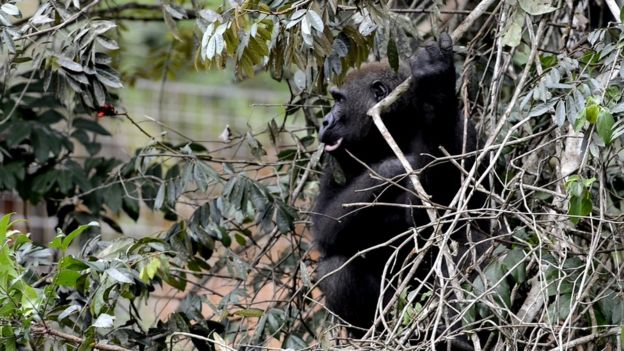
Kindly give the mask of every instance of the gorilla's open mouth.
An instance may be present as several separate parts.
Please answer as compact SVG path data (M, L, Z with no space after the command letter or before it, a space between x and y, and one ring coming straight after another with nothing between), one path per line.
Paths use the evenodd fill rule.
M325 151L330 152L335 150L338 149L341 144L343 140L343 138L342 137L332 144L326 143L325 146Z

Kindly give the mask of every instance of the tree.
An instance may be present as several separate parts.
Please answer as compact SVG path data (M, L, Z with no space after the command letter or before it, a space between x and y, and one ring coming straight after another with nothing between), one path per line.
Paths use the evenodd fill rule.
M164 1L158 5L124 2L42 0L35 14L21 17L20 0L11 0L0 6L0 38L3 60L0 87L0 190L13 191L30 203L45 202L49 214L58 217L59 235L46 247L32 242L25 234L12 230L9 214L1 219L0 330L7 349L75 346L86 350L159 349L193 341L198 348L223 349L276 342L285 348L344 346L316 292L308 238L302 234L322 152L314 143L314 132L329 100L324 95L329 82L341 82L347 70L373 58L387 57L394 68L411 53L411 45L445 30L453 33L461 57L459 93L465 113L478 123L486 144L477 156L492 184L491 208L485 209L500 232L499 256L473 281L450 280L447 288L460 298L467 333L488 327L493 337L484 344L472 337L475 348L619 347L623 314L622 259L622 112L622 26L616 1L490 1L352 1L254 1L228 2ZM140 74L157 78L188 69L218 69L230 67L238 79L250 79L261 69L289 86L291 93L282 121L271 121L263 132L272 138L287 137L293 146L268 153L255 132L232 136L229 147L247 146L255 159L226 159L193 140L179 145L153 136L153 142L139 149L128 163L102 155L97 136L110 134L98 121L102 118L135 119L124 111L117 95ZM418 294L410 289L401 291L384 322L377 323L365 340L348 340L364 347L406 349L415 332L425 336L423 343L450 335L431 326L446 313L436 294ZM118 73L125 35L140 21L161 21L170 29L169 45L160 59L140 72ZM101 221L122 232L113 215L124 212L136 220L141 204L176 222L165 234L134 239L127 237L105 244L95 235L77 254L68 249L76 237L99 232ZM137 307L161 284L188 292L176 313L153 325L145 325ZM214 305L201 292L210 279L228 279L234 287ZM304 114L307 129L296 132L283 126L296 113ZM253 292L267 285L275 289L273 300L260 305ZM195 209L189 219L176 215L176 204L189 202ZM478 189L480 181L469 171L465 185ZM277 177L255 177L262 168L271 168ZM467 215L461 206L466 196L447 215ZM289 246L275 258L277 244ZM210 305L211 315L201 314Z

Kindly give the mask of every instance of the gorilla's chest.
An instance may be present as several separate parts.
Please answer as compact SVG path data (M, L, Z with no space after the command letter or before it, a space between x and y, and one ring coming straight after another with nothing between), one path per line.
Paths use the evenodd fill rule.
M417 213L411 214L407 198L396 191L387 189L362 188L353 182L349 182L341 186L328 186L323 188L315 207L312 221L315 240L322 254L327 255L350 255L396 238L400 234L406 231L415 224Z

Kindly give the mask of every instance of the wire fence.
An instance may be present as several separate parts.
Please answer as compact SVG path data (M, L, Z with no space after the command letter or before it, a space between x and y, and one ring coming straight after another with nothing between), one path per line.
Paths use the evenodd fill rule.
M221 86L174 82L165 83L143 80L139 80L134 87L122 90L121 107L148 132L172 143L182 143L191 141L204 142L219 140L220 135L228 125L232 133L244 133L251 129L263 129L272 118L279 120L284 110L283 104L287 101L288 94L284 92L254 88L244 88L228 82ZM24 204L16 194L6 192L0 195L0 213L15 213L14 219L26 218L22 229L28 230L36 241L44 243L49 242L55 233L56 219L48 216L44 205L36 205ZM111 137L100 137L103 145L102 157L115 157L127 162L133 154L135 149L148 144L153 141L123 117L109 119L103 119L99 122L112 133ZM126 233L137 236L148 235L168 228L168 223L161 217L144 208L137 223L126 217L120 219ZM109 234L114 231L104 225L104 233ZM240 157L246 157L246 151L242 149Z

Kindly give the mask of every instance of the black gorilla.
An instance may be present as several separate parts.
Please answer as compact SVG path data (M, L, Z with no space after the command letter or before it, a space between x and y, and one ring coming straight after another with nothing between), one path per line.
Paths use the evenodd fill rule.
M342 207L344 203L371 202L421 205L420 201L413 194L400 187L411 188L411 184L405 175L405 171L367 114L367 110L383 98L411 74L413 78L411 88L381 117L415 171L432 162L432 156L443 156L440 146L453 155L461 154L464 141L464 119L459 112L455 89L456 78L453 59L452 40L444 33L438 42L418 49L410 61L410 67L401 67L397 73L386 63L370 63L348 74L342 88L330 90L336 104L324 119L320 132L320 139L333 162L321 178L321 190L313 212L312 227L316 243L321 253L318 269L318 277L328 308L349 323L362 329L372 326L384 266L395 248L389 247L373 250L356 259L334 274L323 277L338 268L358 252L384 242L409 229L429 222L426 212L413 206L370 206L358 209ZM433 202L444 206L450 203L460 186L461 175L456 166L446 162L428 166L418 176ZM460 245L458 258L470 245L465 231L458 230L453 237ZM477 142L474 127L468 122L466 151L475 151ZM418 276L423 277L430 270L437 251L432 250L429 258L421 263ZM399 180L397 187L370 176L372 172L362 165L367 165L376 173L385 178ZM476 194L469 204L470 208L480 208L485 200L484 194ZM472 224L487 233L487 221ZM476 230L472 230L472 240L485 238ZM465 168L470 170L473 160L466 159ZM343 177L335 177L336 166L342 171ZM404 259L412 246L399 255ZM486 245L478 245L477 250L481 253Z

